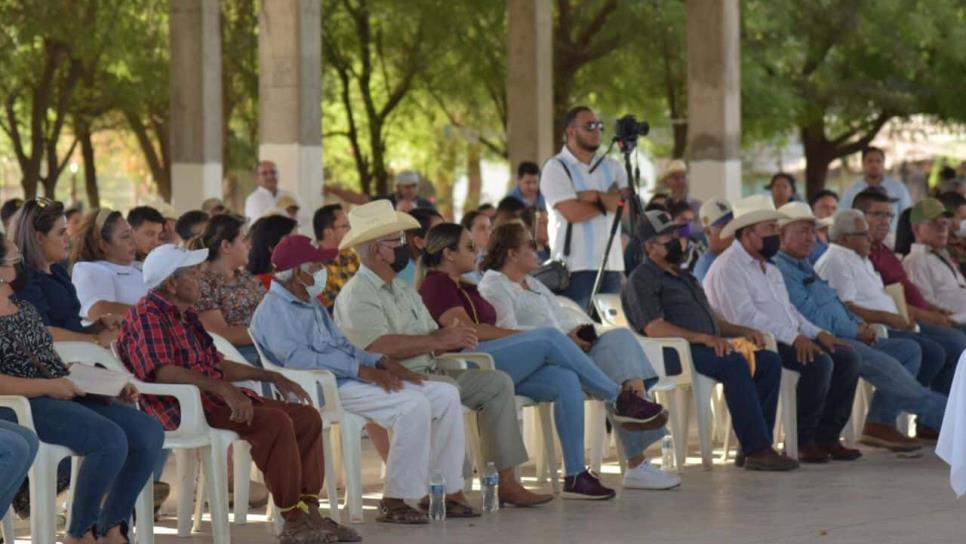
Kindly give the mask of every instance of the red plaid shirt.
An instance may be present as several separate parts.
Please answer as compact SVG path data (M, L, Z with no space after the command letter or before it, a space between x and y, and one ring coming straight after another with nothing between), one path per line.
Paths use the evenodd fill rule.
M163 365L177 365L199 373L207 377L220 380L224 378L224 372L217 366L223 358L199 321L197 312L192 309L182 312L173 304L152 290L131 308L122 324L117 341L117 351L123 363L139 379L146 382L156 382L156 369ZM143 395L140 400L141 408L159 420L165 429L172 430L180 424L180 409L175 397ZM203 407L206 412L213 408L226 405L219 397L202 391L201 396ZM258 397L254 392L242 390L250 397L257 401Z

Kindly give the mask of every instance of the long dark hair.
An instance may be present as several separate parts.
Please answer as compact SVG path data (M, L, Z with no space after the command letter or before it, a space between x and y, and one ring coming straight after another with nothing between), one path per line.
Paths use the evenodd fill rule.
M100 209L91 212L85 216L80 228L77 244L73 248L70 259L71 263L105 260L106 256L99 245L101 241L110 242L113 229L116 223L125 220L120 212L107 209Z
M254 275L271 273L273 269L271 263L271 254L275 246L280 242L282 238L291 233L296 227L298 222L286 216L276 215L271 215L258 219L251 228L250 233L251 247L249 257L248 271Z
M509 255L509 251L519 249L526 242L527 234L527 228L521 223L515 221L498 226L493 232L486 254L480 264L480 269L484 271L489 270L501 270L506 264Z
M36 233L49 234L58 220L65 217L63 204L43 198L37 198L26 201L17 213L11 218L10 231L11 240L17 245L22 254L25 266L36 268L42 259L41 249L36 237Z
M461 225L454 223L442 223L430 228L426 236L426 245L418 260L413 285L418 286L429 271L437 267L442 263L444 250L449 249L455 251L459 249L459 242L462 235L466 230Z
M198 236L200 242L200 246L209 249L207 261L214 261L220 256L221 244L224 241L231 243L235 241L241 233L246 221L244 217L228 214L223 214L210 218L203 233Z

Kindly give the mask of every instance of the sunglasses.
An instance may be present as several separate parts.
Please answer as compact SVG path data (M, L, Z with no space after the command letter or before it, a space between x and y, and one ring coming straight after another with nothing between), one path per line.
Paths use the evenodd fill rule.
M405 245L406 241L405 235L401 235L399 238L387 239L379 240L377 243L386 247L393 248L399 245Z
M583 128L588 131L603 130L604 128L604 123L600 121L596 121L594 122L589 122L583 125Z

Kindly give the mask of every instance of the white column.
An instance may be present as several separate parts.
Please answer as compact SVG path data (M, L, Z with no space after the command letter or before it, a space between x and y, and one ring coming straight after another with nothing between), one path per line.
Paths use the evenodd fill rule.
M309 217L321 203L321 192L323 180L321 134L321 2L317 0L263 0L259 20L259 124L260 136L259 159L274 161L278 169L280 187L298 195L302 208L301 215Z
M514 179L517 165L526 160L541 164L554 154L553 115L553 91L552 9L550 0L507 0L508 24L507 49L508 53L507 72L507 138L510 166Z
M219 22L220 14L217 0L171 0L169 25L171 58L170 65L170 146L172 158L172 204L178 213L197 208L206 197L221 196L222 164L221 56Z
M741 197L740 55L739 0L687 0L688 123L689 177L692 195L702 200L715 196L721 196L733 200Z

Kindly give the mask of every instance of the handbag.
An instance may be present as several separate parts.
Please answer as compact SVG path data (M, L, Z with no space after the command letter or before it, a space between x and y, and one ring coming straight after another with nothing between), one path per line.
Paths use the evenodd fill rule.
M563 258L549 261L532 272L530 276L540 281L549 289L553 292L559 294L570 288L570 272ZM572 223L568 222L566 227L563 254L564 258L569 257L571 248L572 231L573 227ZM573 180L569 169L563 161L559 159L555 159L560 163L573 187Z

